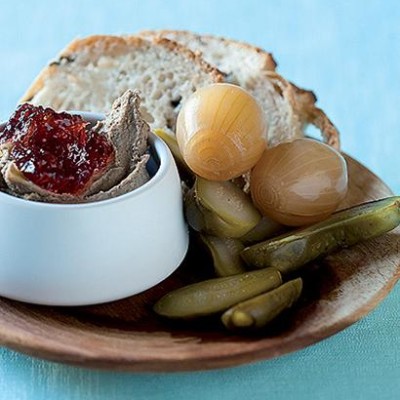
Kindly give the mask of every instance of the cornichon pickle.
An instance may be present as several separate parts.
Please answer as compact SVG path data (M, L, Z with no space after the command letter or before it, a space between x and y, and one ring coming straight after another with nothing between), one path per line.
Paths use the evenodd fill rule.
M243 243L237 239L229 238L220 238L209 235L201 235L202 240L209 250L211 254L216 275L221 277L234 275L246 272L245 264L240 254L244 247Z
M202 211L196 201L194 193L194 189L192 187L186 194L184 198L185 215L188 223L195 231L200 232L206 232L207 230L206 221Z
M223 323L228 329L235 330L252 330L264 327L286 309L291 307L298 299L302 290L302 280L299 278L288 282L273 290L240 303L227 310L221 317Z
M364 240L378 236L393 229L400 224L400 197L396 196L363 204L334 214L327 220L300 230L248 247L241 253L247 264L260 268L267 267L273 267L284 273L290 272L317 258L342 247L350 246Z
M222 182L212 181L197 177L195 184L195 189L196 197L201 205L207 209L217 214L220 218L229 223L234 221L236 225L241 225L246 233L255 227L261 218L261 215L254 205L249 197L238 187L233 183L229 181Z
M193 189L189 192L185 198L186 214L189 223L195 230L221 237L226 237L239 238L251 230L257 225L261 218L260 214L256 209L247 195L232 182L220 182L210 181L197 177Z
M187 193L184 199L185 207L185 213L188 224L196 231L205 233L223 238L228 237L234 237L238 236L238 229L236 225L229 224L220 218L214 213L201 206L195 198L194 189L190 189Z
M162 129L154 129L154 133L164 141L167 145L171 151L171 152L178 164L188 170L189 170L189 168L184 160L180 150L176 139L173 135L168 133Z
M254 271L227 277L211 279L180 288L165 295L154 306L154 311L158 314L165 317L176 319L187 319L214 314L225 310L233 305L279 286L282 282L281 276L278 270L267 268L258 271Z
M190 186L192 185L195 179L195 175L186 163L182 155L180 150L175 136L167 132L162 129L154 129L154 133L164 141L169 148L174 158L180 174L181 180L186 184Z
M197 176L194 187L196 201L203 207L231 227L230 233L225 236L238 237L242 236L254 228L261 219L261 215L255 207L248 196L239 188L233 183L228 181L224 182L209 181Z
M244 243L253 243L262 241L277 235L281 233L285 230L284 226L269 218L264 216L259 222L253 229L243 236L238 239Z

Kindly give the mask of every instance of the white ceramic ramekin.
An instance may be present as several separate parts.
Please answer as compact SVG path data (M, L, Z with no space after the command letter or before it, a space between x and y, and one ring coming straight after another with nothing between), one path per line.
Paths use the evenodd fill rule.
M151 135L150 142L153 153L151 165L160 164L149 182L133 191L115 198L93 203L73 205L63 204L50 204L28 201L0 192L0 296L27 302L48 305L62 305L69 306L94 304L112 301L139 293L159 283L177 268L185 256L188 246L188 234L183 215L181 185L175 162L167 146L157 136ZM102 118L100 114L80 113L89 122Z

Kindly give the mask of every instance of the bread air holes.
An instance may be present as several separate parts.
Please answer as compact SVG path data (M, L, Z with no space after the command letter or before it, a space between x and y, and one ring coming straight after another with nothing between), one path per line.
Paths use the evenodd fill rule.
M180 96L176 97L178 98L172 99L170 102L172 108L173 106L174 110L178 111L180 108L181 103L182 99L182 97Z
M175 132L176 122L176 116L172 117L170 116L166 118L166 125L168 129Z
M162 96L162 91L160 89L156 89L153 93L152 95L152 99L155 100L159 100Z
M119 71L117 76L116 79L117 82L125 81L128 74L127 73L125 70L120 70L122 71Z

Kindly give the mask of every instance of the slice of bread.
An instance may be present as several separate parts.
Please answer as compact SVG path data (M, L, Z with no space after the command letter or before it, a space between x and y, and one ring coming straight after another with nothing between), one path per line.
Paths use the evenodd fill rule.
M153 128L161 128L173 131L180 102L184 100L199 87L223 81L224 77L222 73L205 62L201 57L183 46L164 38L145 39L137 37L93 36L74 41L61 53L58 59L43 70L20 101L48 106L58 110L71 110L92 111L105 113L110 110L114 100L128 89L138 89L141 93L143 115Z
M229 81L240 85L256 97L264 109L269 126L267 139L270 146L304 136L304 127L310 122L320 129L325 141L335 147L339 148L339 136L335 127L322 111L315 106L316 98L313 93L296 87L274 71L276 64L271 54L261 49L244 43L213 36L203 36L185 31L145 31L139 36L95 36L75 41L62 52L58 60L45 68L21 100L44 105L57 109L72 109L107 112L115 99L128 89L139 89L142 95L142 113L153 129L160 128L173 133L180 103L199 87L218 82ZM171 40L178 40L180 44Z
M164 30L154 31L143 31L139 33L141 37L150 38L161 37L166 38L179 43L187 47L198 54L202 54L208 63L217 66L218 69L223 72L232 80L244 87L251 86L253 80L258 78L261 71L275 71L277 64L272 55L260 48L258 48L246 43L211 35L201 35L188 31Z
M211 35L200 35L187 31L162 30L158 31L143 31L139 33L144 38L167 38L182 44L203 57L209 63L216 66L220 71L224 72L228 80L238 84L244 88L257 98L266 113L270 126L268 134L268 141L271 146L284 141L288 141L303 136L305 126L310 123L320 129L324 140L334 147L339 148L339 134L335 127L322 110L316 107L316 97L313 92L302 89L289 82L275 72L276 63L271 54L257 47L241 42Z

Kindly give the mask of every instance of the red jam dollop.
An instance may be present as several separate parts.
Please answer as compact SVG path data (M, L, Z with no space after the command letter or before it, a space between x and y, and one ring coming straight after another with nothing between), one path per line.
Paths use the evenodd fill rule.
M79 195L85 192L96 177L102 174L113 161L115 157L114 148L107 138L88 129L88 123L82 117L63 112L58 113L51 109L26 103L20 106L13 114L8 122L0 132L0 145L11 143L10 157L27 180L48 191L57 194Z

